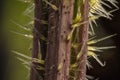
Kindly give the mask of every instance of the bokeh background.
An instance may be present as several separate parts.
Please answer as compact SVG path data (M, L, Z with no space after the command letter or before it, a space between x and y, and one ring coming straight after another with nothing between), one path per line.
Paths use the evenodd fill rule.
M14 32L16 32L25 34L31 33L27 31L26 31L19 27L17 27L19 26L15 24L11 21L14 21L19 24L23 26L24 26L30 21L32 20L28 17L24 15L24 12L29 5L29 4L21 2L22 1L16 0L1 0L0 3L0 9L1 7L0 12L0 80L28 80L29 78L29 70L25 68L21 62L16 58L18 56L11 52L13 50L20 52L24 54L29 55L31 54L31 51L29 50L30 46L31 48L32 40L23 36L13 33Z
M14 21L21 25L26 26L27 22L28 24L30 20L31 22L31 18L30 18L23 13L25 10L29 5L29 4L21 2L18 0L1 0L0 3L0 80L29 80L29 70L26 69L21 62L17 59L15 54L10 51L13 50L14 50L30 56L31 54L31 52L29 48L31 47L32 41L31 39L16 34L11 32L12 31L27 34L31 32L26 31L19 27L15 24L10 21ZM88 74L90 74L96 77L100 77L100 80L119 80L120 76L120 10L117 11L113 13L114 16L112 20L107 20L109 19L102 18L98 21L100 26L99 29L96 29L96 32L98 36L98 38L106 36L112 34L116 33L118 35L108 40L101 42L103 43L98 44L98 46L103 46L111 44L116 46L116 49L105 50L103 55L103 53L102 52L100 59L107 62L106 66L104 67L99 66L99 64L95 62L95 61L91 59L91 63L92 63L94 68L88 71ZM117 5L120 7L120 4ZM119 0L118 0L119 4L120 2Z

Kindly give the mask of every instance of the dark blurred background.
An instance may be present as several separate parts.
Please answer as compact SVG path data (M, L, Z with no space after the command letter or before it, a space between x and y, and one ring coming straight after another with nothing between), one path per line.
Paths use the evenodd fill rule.
M28 4L20 2L21 1L15 0L1 0L0 3L0 80L28 80L29 78L29 71L18 61L13 53L11 53L11 50L15 50L30 56L30 52L28 48L30 47L31 42L32 41L28 39L19 35L14 34L10 32L11 30L23 33L27 33L16 25L10 22L13 20L23 25L30 21L30 19L26 16L23 13L26 8L27 8ZM105 67L101 67L94 59L91 59L91 64L92 64L94 68L88 71L88 75L89 74L97 78L100 78L100 80L119 80L120 70L120 10L117 11L113 13L114 16L112 20L109 20L104 18L100 18L99 22L99 26L96 32L97 32L98 38L106 36L112 34L116 34L118 35L108 40L106 40L98 44L98 46L105 46L114 45L118 48L115 49L105 50L104 53L101 53L100 56L101 61L106 61L106 65ZM120 3L120 1L118 0L119 3ZM120 8L120 4L117 5L119 5Z
M101 36L106 36L112 34L118 34L115 37L108 39L99 43L98 42L98 46L107 46L112 45L116 46L116 49L115 49L103 50L105 51L101 54L100 52L100 57L99 57L103 63L103 61L106 61L106 65L105 67L101 67L97 62L94 62L96 61L92 59L91 63L92 63L94 68L88 71L88 74L92 74L90 75L97 77L95 78L99 78L99 80L119 80L120 76L120 9L118 11L113 12L113 16L112 20L109 20L104 18L100 18L98 25L100 25L99 30L96 31L98 32L96 32L100 39ZM118 7L119 5L119 9L120 7L120 0L116 0L119 2Z
M29 39L20 35L18 35L14 33L10 32L12 31L25 34L30 32L28 32L19 27L15 24L10 21L14 21L21 25L25 25L30 21L32 20L28 17L23 14L25 13L23 13L28 6L29 4L21 2L22 1L16 0L0 0L0 80L28 80L29 78L29 70L27 70L21 62L16 58L18 56L11 52L13 50L20 52L24 54L29 55L31 54L29 48L31 44L31 39Z

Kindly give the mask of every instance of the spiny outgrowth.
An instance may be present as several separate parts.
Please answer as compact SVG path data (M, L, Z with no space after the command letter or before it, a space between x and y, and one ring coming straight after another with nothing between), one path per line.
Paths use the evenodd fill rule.
M97 56L96 52L103 52L103 50L112 49L112 48L116 48L116 46L108 46L104 47L103 45L103 47L93 46L94 44L98 44L97 43L110 38L115 36L117 34L113 34L113 35L108 36L98 39L93 39L96 37L93 37L89 39L87 45L88 43L88 56L93 57L101 66L105 66L105 63L102 63Z
M94 44L98 44L97 43L112 37L116 35L117 34L115 34L101 38L102 39L95 39L94 23L97 27L97 22L95 21L101 17L104 17L108 19L111 19L113 15L112 16L112 12L117 11L115 10L120 9L117 6L117 1L115 0L105 0L107 1L99 0L90 0L89 4L90 6L89 17L88 15L89 19L90 20L83 22L81 18L82 18L81 13L81 5L84 4L84 0L82 3L82 0L77 0L75 1L74 12L74 17L73 19L74 21L72 25L72 30L70 34L68 35L68 39L71 39L72 41L72 53L73 51L72 55L77 59L72 59L75 60L70 62L72 62L70 67L71 73L72 78L73 76L75 77L72 73L76 72L75 71L75 70L79 70L78 68L78 64L77 60L79 60L82 54L83 45L82 47L81 42L77 42L79 39L80 35L79 35L81 27L81 25L86 24L88 21L89 23L89 27L90 27L88 31L89 37L87 44L87 48L88 50L87 54L89 58L91 57L95 59L101 66L105 66L106 62L102 63L98 57L98 53L97 55L96 52L103 52L103 50L114 48L116 47L114 46L109 46L103 47L93 46ZM88 68L92 68L92 66L88 60L87 63ZM109 8L109 10L105 9L105 7ZM72 80L76 80L74 79L76 78L72 79Z
M95 21L101 17L104 17L108 19L111 19L113 17L112 12L113 12L119 9L118 5L117 7L118 2L115 0L105 0L107 1L99 0L90 0L89 4L90 4L89 20L89 21L90 30L89 28L90 32L91 30L91 35L95 35L94 27L94 23L97 27L97 22ZM71 26L73 29L70 34L69 36L68 34L68 39L72 38L73 32L75 32L75 29L79 27L83 24L86 24L88 21L84 21L84 23L81 18L81 14L80 9L81 11L81 6L84 2L81 1L83 0L76 0L74 7L74 17L72 26ZM109 10L105 8L105 7L109 8ZM111 7L110 5L111 3Z
M36 58L32 58L29 56L19 52L13 50L12 52L15 54L16 54L16 58L20 61L22 62L22 65L23 63L25 67L29 70L30 70L30 67L33 66L34 66L34 69L40 70L44 70L43 64L44 66L44 60L42 60L39 58L40 59ZM32 65L32 62L38 64L36 67L33 63ZM40 65L39 66L39 64L40 64ZM40 66L41 65L43 66Z
M90 11L89 16L92 17L96 17L94 19L90 20L89 21L90 26L92 33L92 35L96 35L95 34L93 26L94 28L94 24L97 26L96 20L101 17L104 17L108 19L112 19L113 16L112 13L113 12L119 9L118 5L117 7L118 2L115 0L104 0L106 1L100 0L90 0L90 4L89 2L90 6ZM110 9L108 9L104 8L106 7Z
M112 12L116 11L118 9L117 2L116 0L88 0L89 2L89 10L90 8L88 15L88 20L83 21L82 10L82 5L85 4L84 0L73 0L75 1L74 6L74 13L72 26L69 26L73 29L71 31L68 35L67 40L71 40L72 45L70 47L72 48L71 52L72 52L71 56L72 56L70 68L70 77L72 77L71 80L78 80L74 74L75 71L79 71L80 65L79 66L79 61L83 52L84 44L86 47L87 53L87 57L91 57L95 59L101 66L105 66L105 63L102 63L98 57L98 53L97 55L96 52L103 52L103 50L108 49L115 48L115 46L109 46L105 47L93 46L94 44L98 44L97 43L112 37L116 35L112 35L105 37L104 37L100 39L95 39L95 36L92 35L95 35L94 26L93 24L97 25L96 20L100 18L100 17L104 17L108 19L111 19L113 15L112 16ZM34 22L33 20L37 21L44 25L48 27L49 21L47 21L43 19L34 18L34 14L35 4L34 5L33 0L19 0L25 2L25 3L29 3L29 5L27 9L25 10L23 14L31 18L32 20L28 25L32 25L32 27ZM18 55L17 59L24 63L26 67L30 69L29 65L30 66L32 62L44 65L44 60L39 59L35 58L31 58L18 52L14 51L13 52ZM88 31L87 30L87 34L89 34L91 38L88 39L87 43L81 43L81 25L88 23L89 21L89 27L90 27ZM55 11L58 11L59 8L55 4L51 4L54 2L47 0L41 0L42 4L45 4L43 9L45 9L47 9L42 11L42 15L43 13L45 17L47 15L45 10L50 10L46 8L50 8ZM30 34L22 34L17 32L13 32L15 33L23 36L28 37L32 39L34 37ZM63 67L64 66L63 64L64 60L62 60L58 65L57 70L60 71ZM14 23L23 29L27 31L33 31L30 29L20 25L13 21L13 23ZM46 41L47 41L47 38L42 35L39 31L35 29L39 34L40 39ZM45 67L37 66L36 69L40 70L44 70ZM92 68L92 66L88 60L87 59L87 64L88 68ZM109 10L105 9L105 7L109 8ZM87 77L89 78L88 75ZM42 5L41 7L43 7ZM110 4L112 5L109 5ZM52 16L53 18L53 15ZM91 37L92 36L94 37Z

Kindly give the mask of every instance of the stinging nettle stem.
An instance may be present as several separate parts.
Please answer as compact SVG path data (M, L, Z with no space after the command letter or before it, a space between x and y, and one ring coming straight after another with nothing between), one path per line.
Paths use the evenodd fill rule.
M87 50L88 52L87 47L88 33L89 26L89 22L86 23L81 25L81 31L82 29L80 36L81 34L81 43L82 47L81 45L81 49L80 53L81 51L81 56L80 57L77 61L78 65L78 68L77 66L78 71L76 71L75 76L75 80L85 80L86 78L86 71L87 57ZM84 21L88 21L89 17L88 19L89 15L89 0L84 0L82 5L81 8L81 13L83 23Z

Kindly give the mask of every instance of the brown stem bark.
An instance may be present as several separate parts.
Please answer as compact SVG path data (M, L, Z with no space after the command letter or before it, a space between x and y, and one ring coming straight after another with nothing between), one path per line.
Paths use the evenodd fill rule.
M69 78L69 73L70 57L70 52L71 44L70 40L67 40L67 37L71 30L71 27L70 29L72 22L73 12L74 0L48 0L53 2L51 3L55 5L58 7L58 11L55 11L52 9L49 10L49 18L48 33L48 37L47 50L47 54L45 62L46 62L45 67L45 80L68 80ZM59 67L61 66L61 67L59 70L58 67Z
M45 42L42 38L41 40L41 35L47 37L46 34L47 36L47 29L46 24L45 26L42 22L41 24L41 20L47 20L47 16L46 16L47 12L45 7L44 6L44 2L43 4L42 0L34 0L35 5L34 16L35 14L34 18L35 16L34 20L33 35L33 43L32 54L32 58L38 58L38 54L41 53L41 56L44 61L46 54L46 40ZM44 71L38 70L35 68L38 66L43 66L43 65L36 63L32 62L31 67L30 76L30 80L39 80L41 75L41 77L43 77ZM46 13L46 14L44 13L45 11Z
M80 29L78 31L80 32L76 33L80 36L77 38L77 43L81 43L81 44L76 50L77 53L81 54L80 58L78 59L77 59L76 63L77 61L77 66L75 72L74 80L86 80L86 69L87 55L87 47L88 33L89 23L88 19L89 13L89 0L84 0L82 5L81 6L81 17L82 15L81 19L82 17L82 22L87 22L85 23L84 24L80 26L81 27L77 29ZM80 49L81 47L81 51Z
M86 80L86 69L87 55L87 47L88 33L89 23L88 19L89 13L89 0L84 0L84 4L82 6L81 11L82 15L81 13L83 22L87 21L87 23L86 23L82 25L81 24L82 32L82 36L81 40L82 38L81 44L82 42L82 47L84 48L81 48L81 52L82 54L79 61L80 61L79 64L80 62L79 66L80 64L79 68L80 72L79 73L78 79L76 80Z
M39 26L39 22L37 20L36 22L36 18L34 22L33 36L33 43L32 54L32 58L38 58L39 48L39 42L38 39L39 41L39 36L36 30ZM36 64L32 62L31 65L30 78L30 80L38 80L38 78L39 76L37 71L35 67L36 65ZM40 18L38 17L40 13L40 9L38 12L38 8L41 7L39 5L39 1L35 0L35 17Z

